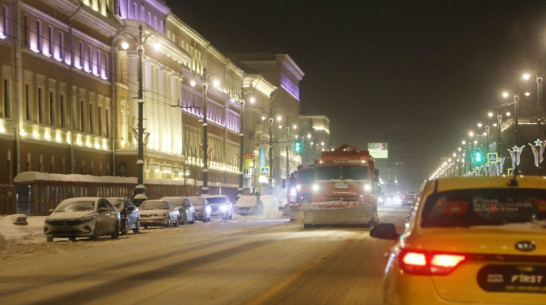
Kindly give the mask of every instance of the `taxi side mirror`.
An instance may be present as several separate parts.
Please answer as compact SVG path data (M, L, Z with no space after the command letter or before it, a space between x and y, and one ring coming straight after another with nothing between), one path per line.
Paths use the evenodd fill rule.
M392 223L381 223L374 226L371 231L370 234L371 237L390 240L397 240L400 236L401 235L396 232L396 226Z

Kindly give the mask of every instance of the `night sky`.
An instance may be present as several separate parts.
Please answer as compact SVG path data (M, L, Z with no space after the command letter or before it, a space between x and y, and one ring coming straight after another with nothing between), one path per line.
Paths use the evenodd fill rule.
M346 142L365 149L367 142L389 142L390 162L396 162L412 174L403 178L420 182L431 174L441 163L441 158L451 155L469 130L475 128L476 122L485 120L487 111L501 103L500 91L514 86L523 71L541 71L541 60L546 54L546 1L367 1L202 1L166 0L172 12L207 39L222 53L265 51L289 54L306 74L300 84L301 114L326 114L331 120L331 145L337 145Z

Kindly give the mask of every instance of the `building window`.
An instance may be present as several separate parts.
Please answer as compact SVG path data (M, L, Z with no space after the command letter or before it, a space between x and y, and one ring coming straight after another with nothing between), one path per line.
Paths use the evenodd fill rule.
M99 136L102 136L103 129L103 125L102 108L100 107L98 107L98 130Z
M96 52L97 64L96 63L97 71L97 75L101 75L101 58L102 60L101 53L101 52L98 48Z
M65 47L64 34L63 32L59 32L59 56L61 60L64 60L65 54Z
M83 42L80 41L79 44L79 69L83 68L84 65Z
M54 33L53 28L52 26L48 26L48 51L51 56L53 53L54 38L53 37Z
M38 88L38 109L38 122L39 124L43 124L44 123L43 112L42 95L42 89L40 88Z
M51 126L55 126L55 109L54 98L54 94L53 92L49 92L49 122Z
M1 38L7 38L9 35L9 10L7 6L3 6L3 18L2 23L3 27L2 29L2 33L1 33L3 37L0 37Z
M88 48L88 69L89 71L93 71L93 65L92 54L93 56L92 51L92 46L89 45Z
M85 122L84 107L84 103L82 100L80 103L80 131L83 132L84 132Z
M109 58L107 53L105 53L104 56L104 71L103 75L105 79L108 79L109 77Z
M65 111L64 96L62 95L60 95L60 122L61 128L66 128L65 117Z
M30 103L29 86L28 84L25 84L25 103L26 109L25 117L27 121L31 121L32 117L31 116L31 111L30 107L31 107Z
M24 36L24 43L27 48L29 45L29 33L28 20L28 16L26 15L25 14L23 18Z
M90 116L89 132L90 134L94 134L94 113L93 104L90 104L89 107Z
M41 52L42 50L42 25L40 20L37 20L36 23L37 42L37 50Z
M9 92L9 81L6 79L4 79L3 82L3 117L5 118L9 118L10 116L10 111Z
M105 125L106 129L106 133L105 136L108 137L110 136L110 116L109 109L106 109L105 118L106 123Z

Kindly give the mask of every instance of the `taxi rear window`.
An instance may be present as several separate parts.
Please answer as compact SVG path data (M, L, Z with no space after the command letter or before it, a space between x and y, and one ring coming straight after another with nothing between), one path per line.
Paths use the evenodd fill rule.
M501 225L513 223L522 223L540 221L546 220L546 191L538 189L471 189L440 192L430 195L427 199L424 206L421 219L421 227L458 227L488 225Z

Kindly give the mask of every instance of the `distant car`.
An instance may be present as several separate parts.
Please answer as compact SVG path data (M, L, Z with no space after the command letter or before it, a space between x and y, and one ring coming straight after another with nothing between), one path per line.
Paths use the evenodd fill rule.
M204 197L202 196L188 196L187 199L191 202L194 207L196 219L205 222L209 222L211 219L211 214L212 210L210 205L206 202Z
M427 182L402 234L397 233L395 225L391 223L378 224L369 232L372 237L394 240L395 244L391 250L385 270L382 304L389 305L416 304L501 304L505 305L546 304L546 185L544 177L521 176L475 177L442 178Z
M212 217L216 216L220 217L225 220L233 219L233 204L230 200L226 195L208 195L204 196L205 201L211 208L211 215Z
M167 200L145 200L139 205L140 211L140 217L141 225L146 229L150 226L159 226L170 227L179 225L180 214L178 209L171 201Z
M243 216L250 215L262 215L264 208L263 203L259 196L255 195L241 195L237 200L234 207L235 213Z
M101 235L109 235L113 238L118 238L120 230L120 216L119 212L106 198L94 197L79 197L62 200L45 220L44 229L44 233L48 242L52 242L56 238L62 237L67 238L73 241L78 237L91 237L92 240L98 240Z
M180 217L180 224L195 224L196 214L195 209L192 203L188 198L184 197L163 197L162 200L169 200L179 209Z
M386 193L380 196L380 199L378 199L378 204L381 205L401 205L402 201L402 199L400 195L393 193Z
M413 206L415 204L416 200L416 195L404 195L402 199L402 206Z
M140 214L139 209L129 198L125 197L111 197L107 198L112 204L120 213L120 231L122 235L128 235L129 230L133 230L133 233L140 233Z

